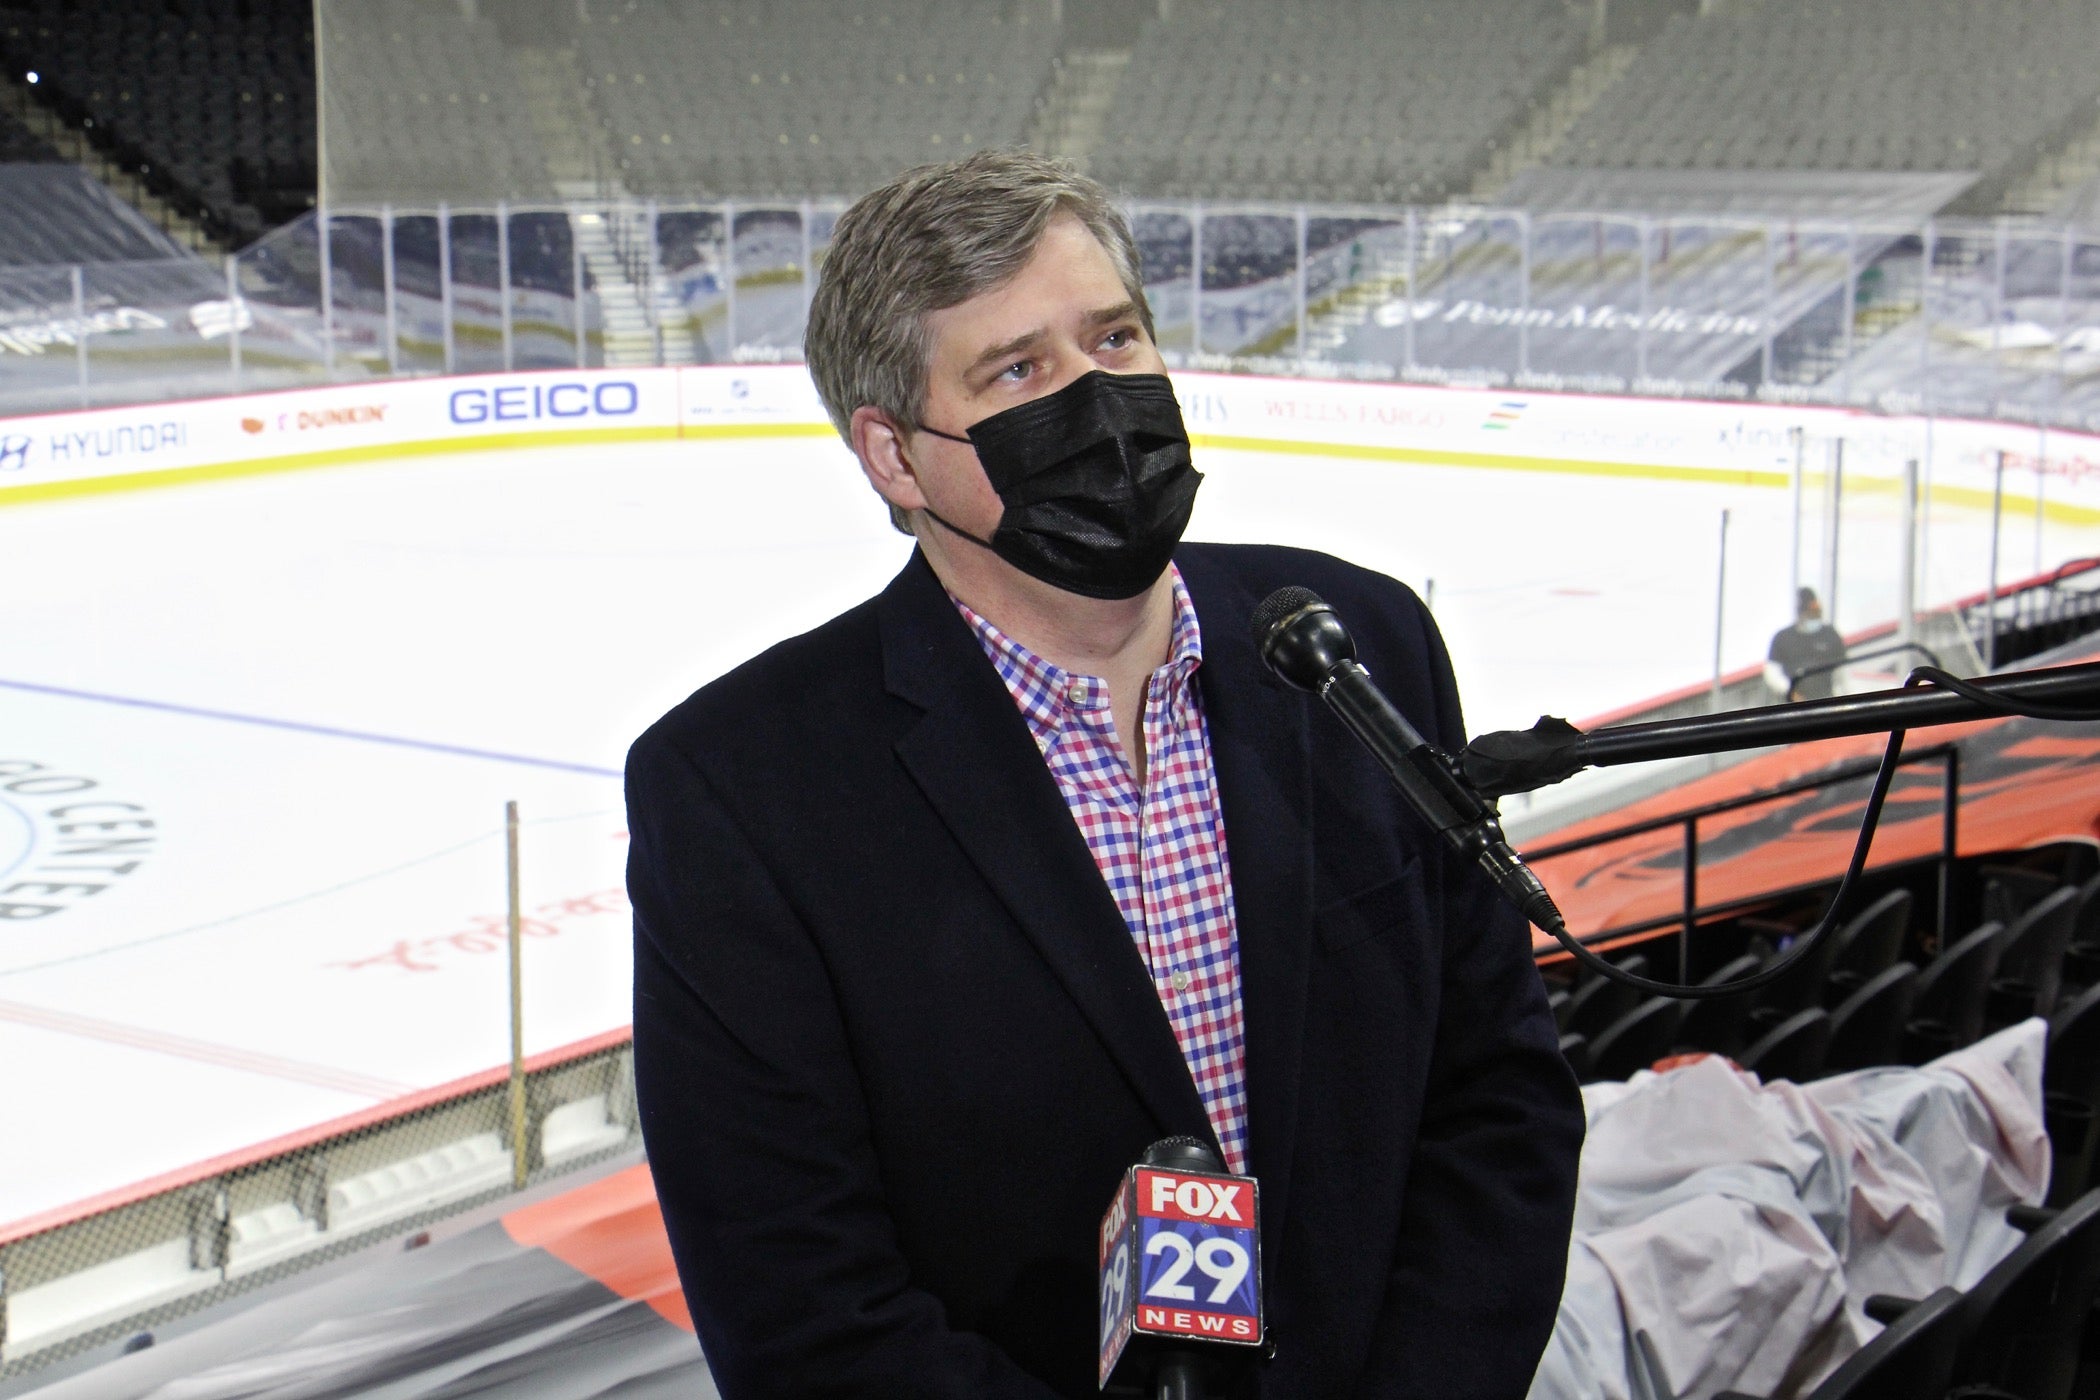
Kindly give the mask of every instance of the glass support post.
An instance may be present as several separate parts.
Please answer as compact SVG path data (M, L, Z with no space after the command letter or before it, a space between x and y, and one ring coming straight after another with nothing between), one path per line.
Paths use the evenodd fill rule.
M325 379L334 382L336 365L333 302L332 255L332 232L329 212L324 208L317 216L319 239L320 313L323 346L323 362Z
M503 366L506 372L514 369L514 327L511 288L511 277L508 210L506 202L499 200L496 206L498 266L498 283Z
M88 342L89 332L84 291L84 274L81 266L75 264L70 270L70 281L74 322L77 392L79 406L84 407L88 405L90 371Z
M1640 385L1648 379L1648 339L1650 304L1652 221L1645 216L1638 220L1639 250L1639 271L1636 372L1635 393L1640 392Z
M382 269L387 366L389 374L398 375L400 370L398 348L396 272L392 209L389 205L382 208Z
M1404 239L1405 314L1403 318L1403 377L1412 377L1416 367L1416 322L1420 296L1418 285L1418 211L1410 206L1406 212Z
M1198 368L1202 353L1202 302L1204 262L1202 207L1200 202L1192 205L1189 217L1191 230L1191 279L1190 298L1191 336L1190 369Z
M441 201L437 212L440 294L442 325L442 350L444 371L448 374L454 373L456 368L454 313L454 295L451 262L450 217L449 206Z
M237 255L229 254L225 262L226 295L229 314L229 368L231 389L237 393L241 385L242 375L242 314L244 309L239 291Z
M1296 360L1298 373L1302 375L1306 372L1307 340L1307 279L1306 270L1308 218L1302 204L1295 211L1295 236L1296 258L1294 283L1296 319Z
M1840 391L1843 401L1849 403L1852 396L1852 362L1857 304L1857 229L1853 222L1847 221L1845 237L1845 266L1840 334Z
M1517 216L1520 239L1519 291L1520 303L1517 344L1517 374L1520 381L1529 376L1529 340L1531 299L1532 245L1532 224L1527 211L1518 211Z
M575 364L580 369L588 365L584 264L580 238L576 232L577 224L572 216L570 228L572 260L572 312Z
M723 247L721 269L725 319L724 346L729 362L736 363L739 341L735 223L735 203L727 200L722 207L722 227Z

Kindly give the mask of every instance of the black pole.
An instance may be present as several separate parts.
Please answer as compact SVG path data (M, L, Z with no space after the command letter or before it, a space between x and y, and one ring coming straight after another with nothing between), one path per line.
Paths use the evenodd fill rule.
M1543 720L1534 729L1483 735L1470 742L1460 758L1465 779L1483 796L1499 796L1550 785L1588 767L1645 762L2002 717L2004 712L1938 688L1901 688L1854 695L1607 728L1584 733L1558 720ZM1969 683L1990 695L2019 701L2068 706L2100 705L2100 663L2086 663L1977 678Z

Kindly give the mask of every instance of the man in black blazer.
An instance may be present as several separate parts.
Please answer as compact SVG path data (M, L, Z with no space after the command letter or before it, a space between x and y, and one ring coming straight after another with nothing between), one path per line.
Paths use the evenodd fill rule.
M1246 628L1256 604L1284 584L1311 587L1351 623L1363 660L1422 732L1455 749L1464 738L1450 665L1426 610L1396 582L1303 550L1176 544L1194 477L1150 378L1161 368L1128 231L1099 187L1030 155L986 154L904 176L842 217L811 313L811 373L874 486L921 547L883 594L704 687L637 741L627 768L636 934L635 1071L656 1189L700 1337L724 1396L1044 1397L1094 1394L1096 1226L1122 1174L1153 1140L1178 1133L1238 1145L1262 1192L1262 1274L1273 1356L1250 1364L1236 1390L1271 1397L1521 1397L1552 1325L1564 1273L1582 1116L1519 917L1414 819L1340 727L1264 672ZM1194 636L1182 599L1201 623L1194 712L1228 848L1234 1038L1227 1094L1162 1005L1167 993L1006 674L996 668L985 625L1068 674L1104 682L1128 775L1142 789L1166 663Z

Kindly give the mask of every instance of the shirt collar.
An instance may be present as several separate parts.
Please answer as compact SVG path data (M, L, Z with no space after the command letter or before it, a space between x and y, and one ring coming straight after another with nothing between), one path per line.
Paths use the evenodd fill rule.
M950 593L949 598L970 627L1021 711L1039 745L1046 745L1056 734L1066 714L1073 708L1105 708L1108 702L1107 687L1098 678L1072 673L1039 656ZM1169 706L1173 711L1202 659L1202 640L1196 612L1177 565L1169 564L1174 614L1168 659L1160 669L1169 672Z

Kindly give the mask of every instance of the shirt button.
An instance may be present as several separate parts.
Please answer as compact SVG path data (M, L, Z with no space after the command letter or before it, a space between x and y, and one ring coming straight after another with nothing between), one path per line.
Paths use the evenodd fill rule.
M1192 984L1193 978L1191 974L1185 970L1175 972L1171 979L1172 984L1176 991L1186 992Z

